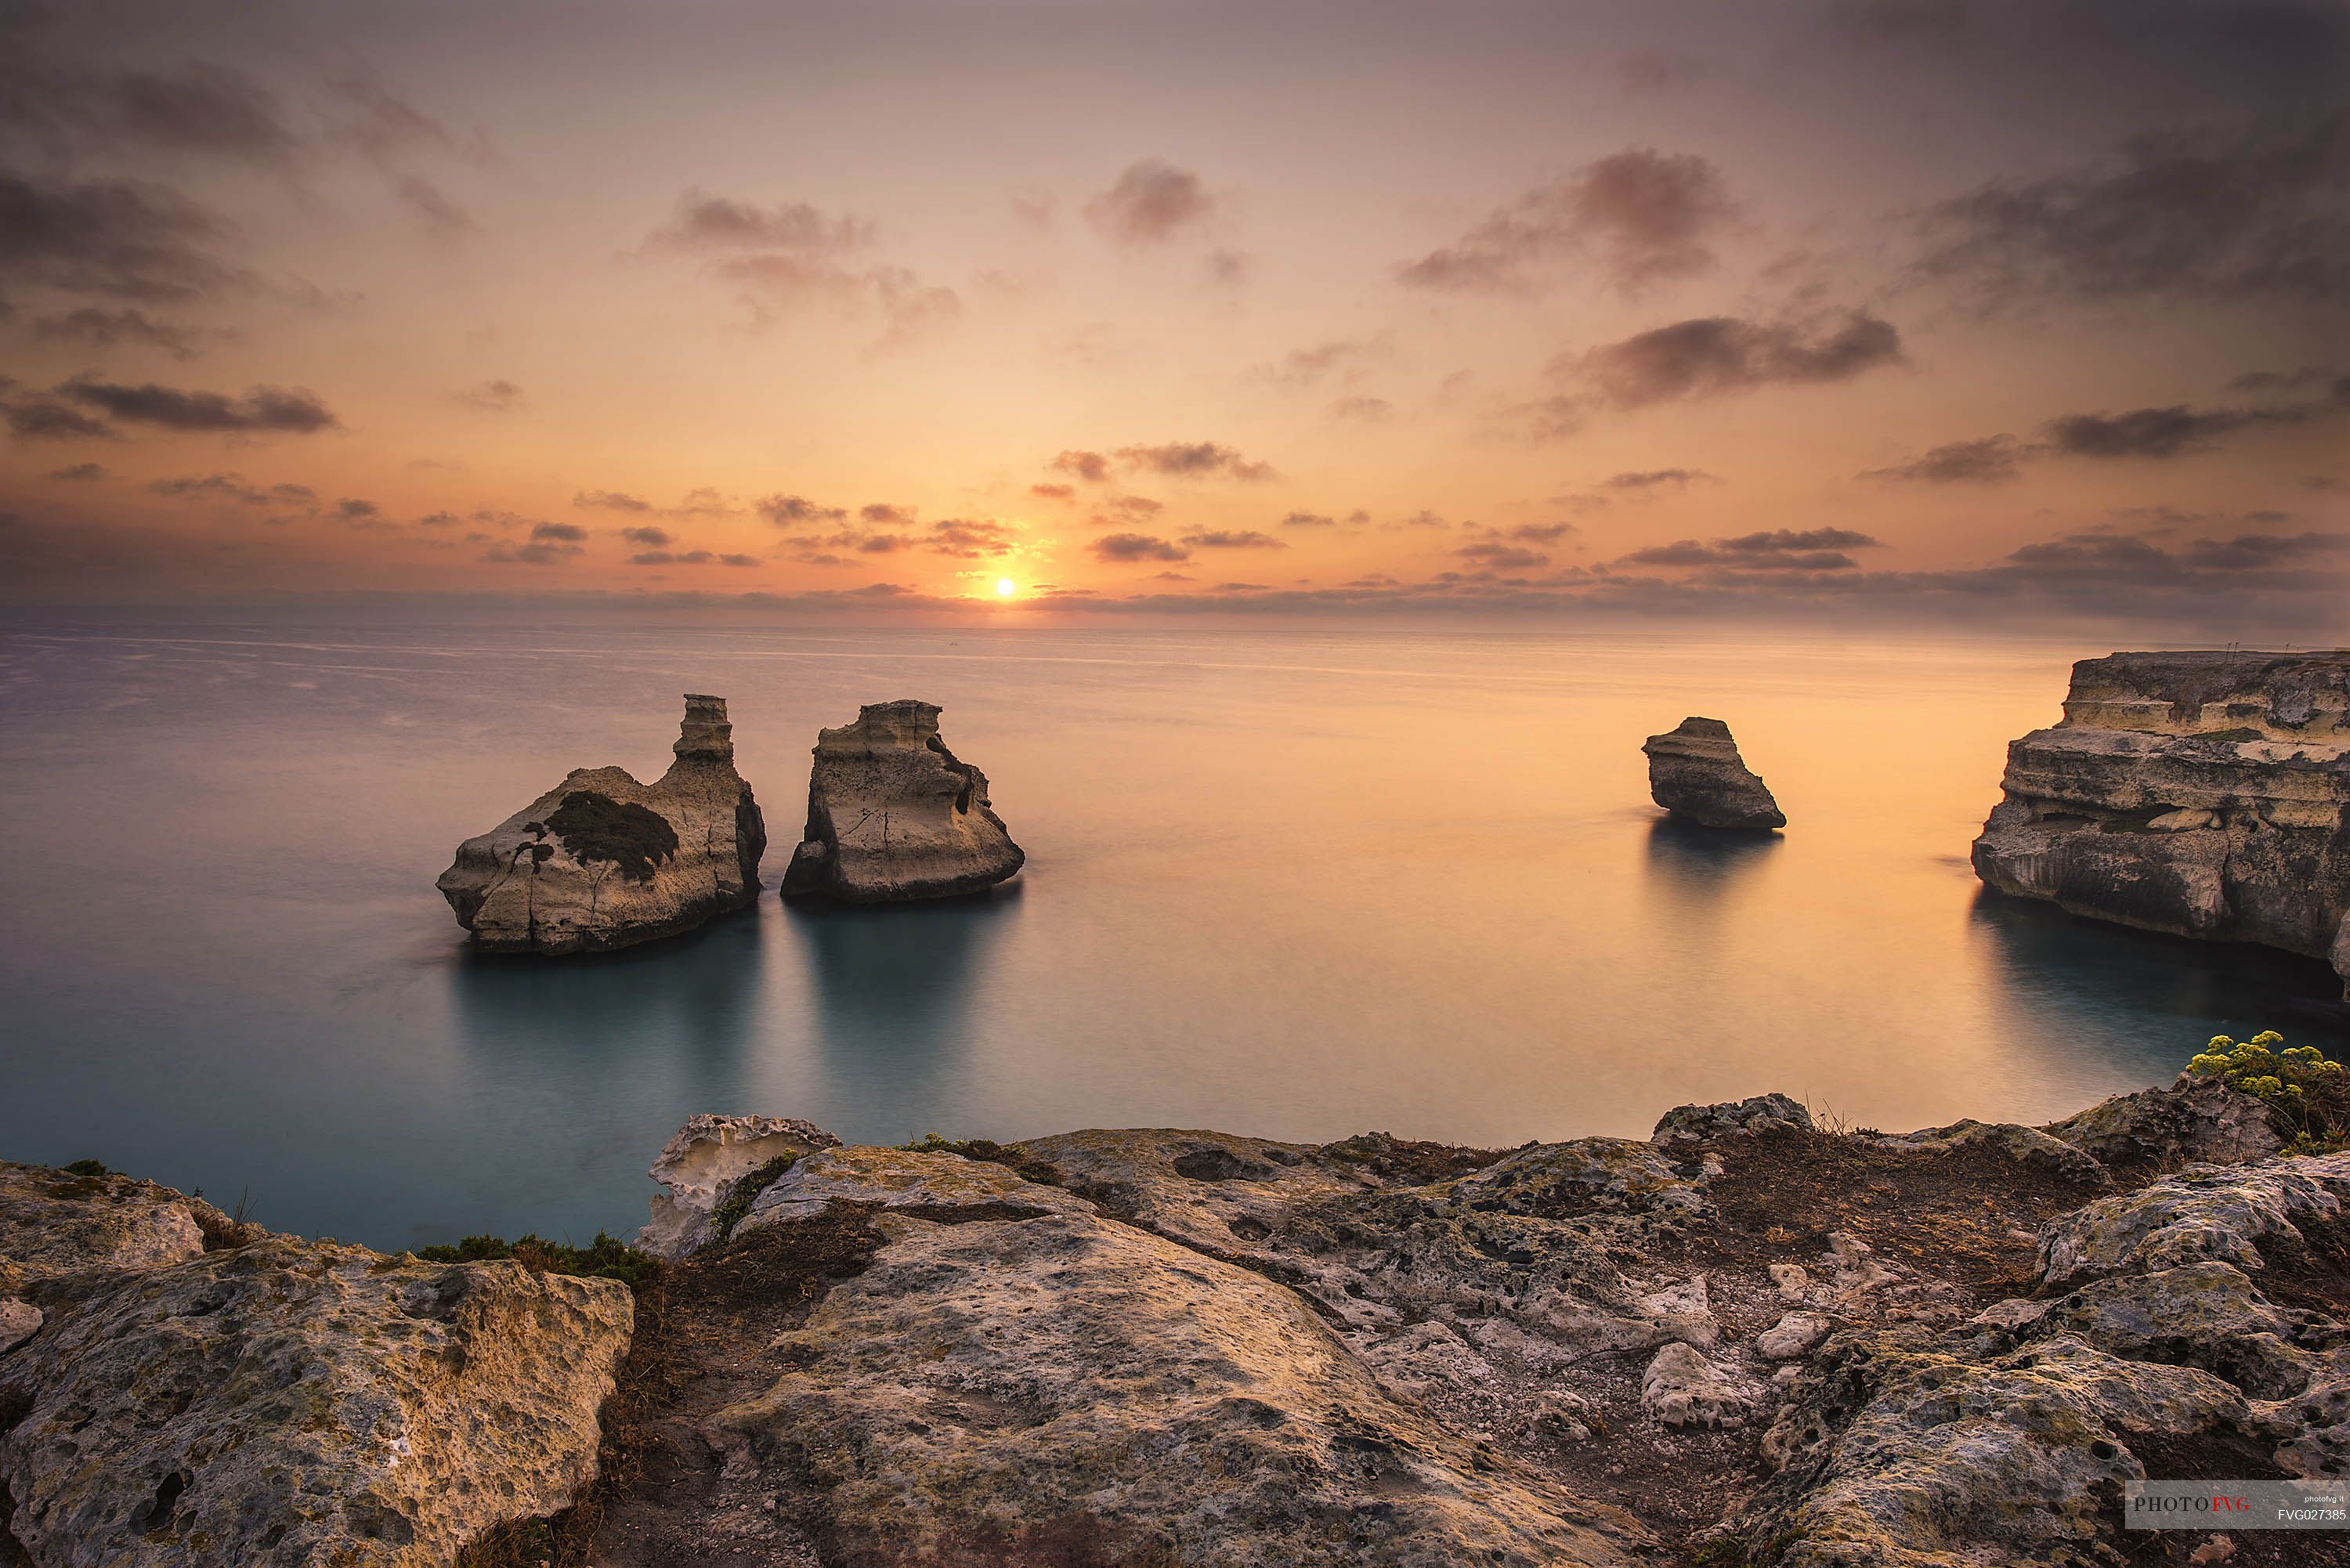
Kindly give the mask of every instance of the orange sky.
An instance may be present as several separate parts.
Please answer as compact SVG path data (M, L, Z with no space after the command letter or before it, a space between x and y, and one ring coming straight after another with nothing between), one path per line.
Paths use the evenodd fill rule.
M1126 610L1759 611L2176 619L2350 637L2350 11L2325 4L1915 0L1777 5L0 5L1 570L14 597L61 600L376 591L500 595L712 596L776 614L951 609L1032 618Z

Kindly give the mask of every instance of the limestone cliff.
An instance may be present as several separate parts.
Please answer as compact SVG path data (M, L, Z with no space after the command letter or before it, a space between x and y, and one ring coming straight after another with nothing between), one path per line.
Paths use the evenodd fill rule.
M2118 654L2075 664L2063 722L2011 743L2003 794L1972 848L1973 867L1985 883L2004 893L2048 899L2074 913L2205 940L2252 942L2328 960L2350 984L2350 650L2305 654L2213 651Z
M736 772L724 699L689 694L673 764L650 786L617 767L574 771L559 784L486 834L465 841L437 885L461 922L484 950L559 954L615 949L688 930L720 912L751 907L758 895L757 868L766 843L764 825L750 786Z
M1719 720L1690 716L1671 732L1649 737L1641 748L1648 757L1652 799L1674 815L1711 828L1763 833L1784 826L1787 821L1762 780L1745 765L1727 724Z
M887 902L947 897L981 891L1018 873L1025 857L991 806L986 778L978 768L957 759L940 737L938 705L909 699L863 706L855 722L820 731L811 774L806 829L783 880L785 895L824 894L850 902Z

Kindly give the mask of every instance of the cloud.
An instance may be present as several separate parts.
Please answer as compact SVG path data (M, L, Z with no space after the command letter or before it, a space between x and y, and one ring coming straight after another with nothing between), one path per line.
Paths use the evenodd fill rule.
M1540 543L1553 543L1579 532L1575 524L1561 520L1543 523L1518 524L1505 530L1505 536L1515 540Z
M1864 311L1855 311L1835 325L1811 327L1719 317L1686 319L1574 356L1562 356L1552 362L1552 373L1584 383L1597 400L1619 409L1634 409L1665 401L1724 395L1773 384L1824 384L1847 380L1876 368L1905 362L1898 334L1892 325Z
M514 564L541 566L559 565L584 553L580 545L553 541L535 541L518 546L501 541L491 544L479 557L482 561L495 564Z
M77 379L55 389L59 395L100 410L119 421L189 432L312 433L338 427L338 421L315 394L301 389L254 387L241 400L209 391L184 391L151 383L133 385Z
M1281 520L1280 526L1295 528L1316 528L1336 526L1336 519L1329 515L1295 510Z
M1734 220L1734 209L1717 169L1701 157L1636 148L1601 159L1489 214L1459 241L1398 267L1398 276L1407 285L1451 292L1533 292L1544 286L1550 265L1565 258L1594 257L1605 277L1623 293L1636 294L1659 282L1705 273L1716 264L1711 242Z
M1012 529L993 522L949 518L931 524L923 545L933 554L966 560L1011 555L1016 544Z
M1656 470L1618 472L1600 483L1601 488L1621 491L1644 492L1665 488L1684 489L1692 483L1721 483L1718 476L1701 469L1677 467Z
M1077 450L1065 450L1046 466L1055 471L1072 473L1089 483L1100 483L1107 479L1109 458L1098 452Z
M2051 446L2060 453L2099 458L2169 458L2210 448L2222 437L2256 425L2298 422L2308 417L2307 410L2195 409L2180 405L2139 409L2118 414L2073 414L2051 421L2046 428Z
M1865 533L1831 527L1807 530L1771 530L1718 538L1707 543L1688 539L1634 551L1610 564L1669 567L1725 567L1736 572L1839 572L1857 569L1858 564L1846 551L1882 547L1882 542Z
M681 197L671 223L654 232L650 244L684 249L757 249L785 251L806 255L837 254L857 249L872 242L872 224L851 216L829 216L806 202L765 207L712 195L691 187Z
M64 482L94 482L108 478L108 471L98 463L85 462L52 471L45 476L50 480Z
M1389 335L1383 333L1367 339L1333 339L1287 352L1278 363L1261 363L1250 371L1250 379L1279 385L1304 389L1316 387L1331 379L1349 382L1364 375L1374 366L1393 357L1394 349Z
M1216 530L1192 533L1181 536L1181 545L1193 548L1218 549L1280 549L1288 547L1284 542L1262 532L1252 530L1232 531Z
M334 515L340 520L356 523L374 519L380 516L380 509L372 501L357 498L343 498L338 502L334 509Z
M399 180L394 188L396 195L426 233L445 238L478 230L479 225L463 207L434 184L420 176L409 175Z
M577 508L590 508L644 514L655 510L650 503L629 493L608 491L578 492L573 498L572 504Z
M108 179L47 184L0 169L0 280L143 302L187 300L217 290L235 276L202 246L222 232L218 221L174 191L157 184Z
M6 404L5 413L13 436L28 439L78 439L109 438L118 433L109 425L54 399L45 397Z
M2042 296L2273 299L2338 307L2350 301L2350 111L2338 110L2310 120L2266 123L2226 136L2201 130L2140 136L2105 164L2033 182L1996 181L1931 207L1919 218L1919 276L1969 287L1988 306Z
M1332 419L1343 421L1371 423L1384 422L1393 416L1393 405L1387 400L1375 397L1351 395L1333 400L1326 410Z
M467 406L490 412L507 412L523 407L524 389L514 381L494 378L452 394L456 400Z
M579 524L561 522L538 522L530 530L530 540L536 542L584 543L588 537L588 531Z
M1155 158L1143 160L1129 166L1111 187L1088 199L1083 211L1096 231L1115 244L1130 246L1155 246L1200 228L1214 215L1217 203L1195 173Z
M871 246L875 233L870 223L849 216L829 216L805 202L764 207L689 189L681 198L671 222L649 236L648 247L702 254L708 273L737 286L756 317L822 304L842 310L877 309L885 320L884 332L872 347L876 353L905 348L960 318L962 302L951 288L926 285L907 268L888 265L850 265L849 259Z
M316 490L299 483L256 484L234 472L153 480L146 487L151 493L179 499L234 503L245 506L309 508L317 501Z
M1077 493L1072 485L1039 483L1029 486L1027 493L1035 498L1061 502L1072 501Z
M898 525L912 524L915 520L913 511L888 504L868 504L859 508L859 516L864 523L876 525Z
M280 117L274 99L261 87L234 71L199 64L170 77L140 73L125 74L106 85L104 115L115 135L177 153L207 153L265 163L283 163L297 153L301 140Z
M1102 536L1092 541L1088 548L1097 558L1105 562L1160 561L1172 562L1187 560L1190 556L1185 549L1162 538L1133 533L1119 533Z
M1278 476L1269 463L1247 459L1233 449L1211 441L1126 446L1117 450L1117 457L1130 468L1173 477L1202 477L1221 475L1244 481L1266 481Z
M2291 372L2254 371L2239 376L2229 383L2229 389L2245 392L2300 391L2314 386L2328 387L2338 400L2350 404L2350 374L2322 367L2303 366Z
M663 547L674 542L674 537L668 530L653 525L636 525L620 530L620 536L628 542L650 548Z
M1165 509L1163 504L1152 498L1133 494L1111 494L1099 502L1099 509L1088 519L1096 526L1108 526L1148 523Z
M195 356L193 335L182 328L152 318L135 307L111 311L86 306L60 315L41 318L32 325L36 341L65 343L104 351L124 346L144 346L158 348L182 361Z
M802 496L795 494L774 494L754 502L754 509L778 525L786 526L843 520L847 515L844 508L820 506Z
M762 565L761 558L755 556L730 553L715 553L704 547L681 551L653 549L639 552L627 557L629 564L639 566L702 565L720 565L731 567L748 567Z
M1980 484L2003 483L2018 476L2022 458L2030 450L2006 434L1938 445L1906 463L1863 472L1861 478L1913 483Z
M1552 557L1545 553L1492 539L1485 539L1461 545L1451 552L1456 556L1493 570L1523 570L1549 566Z

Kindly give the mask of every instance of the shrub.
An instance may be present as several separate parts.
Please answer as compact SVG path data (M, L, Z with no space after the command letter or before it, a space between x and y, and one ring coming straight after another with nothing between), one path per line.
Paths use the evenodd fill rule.
M748 1214L757 1196L785 1173L795 1161L796 1157L778 1156L739 1178L730 1186L725 1195L712 1210L711 1222L715 1239L722 1241L730 1238L734 1229Z
M658 813L636 803L620 803L593 791L574 791L567 794L556 810L547 815L544 826L559 836L576 859L612 861L626 880L650 882L657 864L672 857L679 848L679 837L671 824Z
M113 1173L102 1163L93 1159L79 1159L69 1163L60 1168L75 1176L88 1178L103 1178Z
M635 1289L649 1282L662 1267L658 1260L636 1251L600 1230L590 1245L583 1249L527 1233L510 1243L501 1237L470 1236L452 1245L438 1245L417 1249L416 1256L431 1262L460 1262L511 1260L544 1272L619 1280Z
M2286 1047L2279 1033L2267 1030L2241 1044L2227 1035L2215 1036L2189 1064L2189 1070L2201 1076L2220 1078L2233 1088L2262 1100L2278 1132L2298 1151L2336 1147L2350 1139L2350 1068L2327 1058L2315 1046Z

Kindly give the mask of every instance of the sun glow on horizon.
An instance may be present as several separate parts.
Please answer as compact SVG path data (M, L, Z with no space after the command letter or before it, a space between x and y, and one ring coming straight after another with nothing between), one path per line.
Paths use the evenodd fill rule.
M1011 597L1017 592L1017 585L1013 579L1006 577L997 579L994 585L994 591L999 597Z

